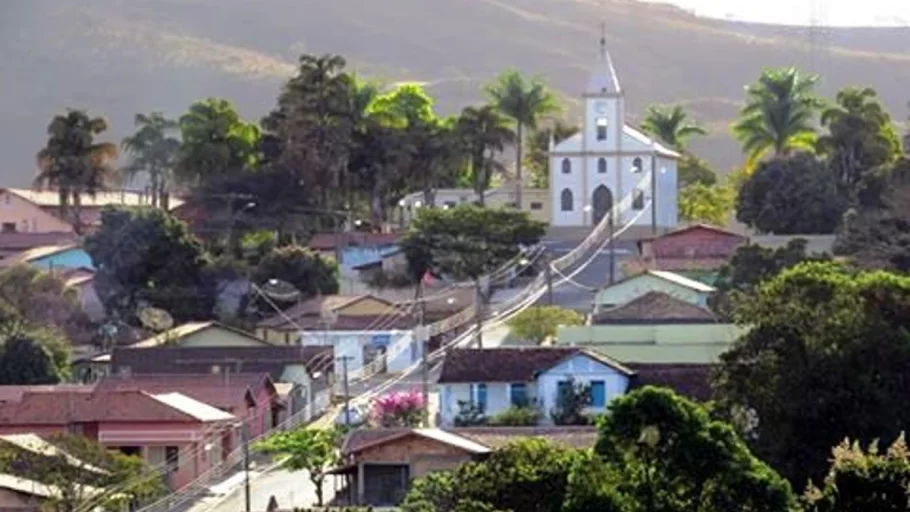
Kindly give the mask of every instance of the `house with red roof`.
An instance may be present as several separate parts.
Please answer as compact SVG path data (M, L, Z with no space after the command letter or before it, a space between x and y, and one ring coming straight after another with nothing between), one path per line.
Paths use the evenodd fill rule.
M669 271L712 285L717 272L729 259L739 247L749 242L748 237L722 228L705 224L693 224L655 237L642 239L638 243L639 254L624 264L626 273L635 274L648 270Z
M65 386L55 390L43 389L5 394L7 398L0 406L0 435L33 433L42 436L63 433L84 435L106 447L141 457L164 475L169 485L175 489L181 488L224 460L236 446L238 421L234 415L180 393L154 393L138 390L113 390L74 388Z

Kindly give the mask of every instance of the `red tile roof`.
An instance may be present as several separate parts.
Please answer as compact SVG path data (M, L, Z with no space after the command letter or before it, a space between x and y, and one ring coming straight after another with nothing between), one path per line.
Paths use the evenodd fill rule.
M712 364L640 363L628 363L627 365L637 373L631 383L630 390L649 385L669 388L682 395L700 401L709 401L713 395L713 391L711 383L714 370L716 366Z
M161 375L133 375L129 376L115 375L106 377L97 384L98 391L143 391L150 394L179 393L199 401L221 409L237 409L246 404L254 404L263 388L268 389L273 401L277 401L277 393L270 377L265 373L241 373L237 374Z
M14 253L23 251L43 246L71 244L76 242L76 236L74 233L62 232L51 232L45 233L33 232L12 232L10 233L0 233L0 257L4 257Z
M499 347L486 349L456 349L446 353L438 383L505 382L528 382L534 380L539 373L546 371L573 356L581 354L614 368L623 373L631 373L628 369L600 354L575 347Z
M62 390L58 392L26 392L17 402L8 402L0 406L0 424L9 425L65 425L75 422L138 422L197 423L199 419L181 410L166 404L149 393L138 391L99 391L91 392Z
M592 324L597 325L626 324L690 323L714 323L719 321L718 317L710 310L674 297L659 291L651 291L624 304L604 310L593 315Z

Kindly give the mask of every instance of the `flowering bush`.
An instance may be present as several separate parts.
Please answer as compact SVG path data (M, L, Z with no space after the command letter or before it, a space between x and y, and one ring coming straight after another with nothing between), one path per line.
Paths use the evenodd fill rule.
M419 427L424 417L424 401L420 392L414 391L407 392L395 392L384 395L374 400L372 410L372 423L379 427Z

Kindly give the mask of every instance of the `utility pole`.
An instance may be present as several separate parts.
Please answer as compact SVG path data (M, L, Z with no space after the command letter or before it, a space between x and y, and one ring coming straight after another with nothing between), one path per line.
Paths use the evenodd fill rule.
M418 325L416 330L417 340L421 349L421 371L422 397L424 408L424 423L428 429L431 425L429 410L429 374L428 348L429 334L425 326L426 302L423 297L423 283L419 284L420 301L418 309Z
M351 426L349 381L348 376L348 361L353 357L345 355L338 358L342 364L343 378L344 408L345 424L348 428Z
M244 484L245 512L251 512L251 499L250 478L249 474L250 470L249 441L248 425L245 421L242 425L241 431L243 446L243 454L244 476L245 479Z
M615 255L614 232L614 209L611 207L608 220L608 231L609 269L609 284L612 285L615 281ZM652 200L652 209L654 204Z
M475 314L476 322L476 342L477 348L482 348L483 311L483 294L481 288L480 280L478 278L475 282L476 292L475 302L476 316Z
M656 185L657 175L657 157L658 155L656 147L656 142L652 142L653 148L653 152L651 160L651 204L652 230L652 235L656 236L658 231L657 208L657 189Z
M545 263L545 273L547 285L548 304L551 306L554 305L553 286L553 280L551 259L549 253L546 253L543 258Z

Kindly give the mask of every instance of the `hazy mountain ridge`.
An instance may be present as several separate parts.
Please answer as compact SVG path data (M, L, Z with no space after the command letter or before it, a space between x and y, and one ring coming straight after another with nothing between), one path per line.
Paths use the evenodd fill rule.
M6 158L0 177L10 185L27 185L34 171L33 156L42 143L48 118L68 106L87 108L110 117L115 141L130 131L134 112L158 110L177 116L194 100L213 95L235 100L244 115L256 120L272 106L281 83L292 71L300 52L344 54L359 73L392 82L406 79L426 82L445 113L481 98L480 86L506 67L542 75L568 99L574 100L596 55L600 18L607 23L608 43L628 98L630 116L639 116L650 102L684 102L715 134L695 146L724 171L738 159L738 152L725 130L737 111L744 84L755 79L763 66L811 65L825 74L824 93L857 81L877 88L896 117L904 118L910 76L909 29L827 29L819 40L834 46L810 59L806 30L698 19L675 8L620 0L608 0L602 12L595 0L388 0L381 2L349 0L81 0L78 4L44 0L4 0L0 8L0 63L0 150Z

